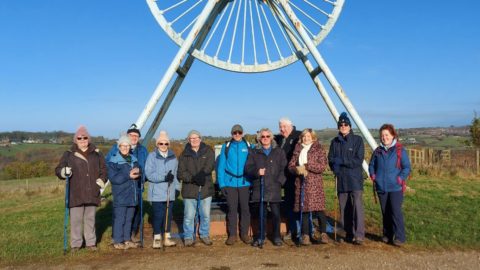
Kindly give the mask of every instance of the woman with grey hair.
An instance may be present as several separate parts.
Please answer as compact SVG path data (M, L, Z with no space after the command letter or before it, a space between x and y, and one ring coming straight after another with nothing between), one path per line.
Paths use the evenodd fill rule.
M107 164L108 172L108 177L112 184L113 206L113 237L115 249L126 249L139 247L131 239L131 228L136 206L138 205L138 198L136 186L137 182L140 178L140 170L137 158L130 154L131 144L130 138L126 134L122 134L117 142L118 146L118 153L111 158Z
M245 167L245 172L252 182L253 187L252 198L252 208L253 216L257 216L259 223L263 222L264 229L266 224L266 219L260 216L259 208L261 207L271 212L273 228L273 244L280 247L282 243L280 236L280 214L281 188L285 181L284 169L287 164L287 160L284 151L278 147L273 139L273 135L270 129L266 128L262 128L257 135L257 140L260 142L248 157ZM253 246L260 246L265 236L265 231L261 232L257 230ZM261 179L263 178L264 187L263 200L264 204L260 206L261 198Z

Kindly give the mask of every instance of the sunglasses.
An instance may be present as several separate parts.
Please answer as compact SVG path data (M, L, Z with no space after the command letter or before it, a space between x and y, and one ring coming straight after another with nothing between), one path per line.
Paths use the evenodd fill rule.
M346 124L343 123L338 126L342 127L346 127L350 125Z
M169 143L157 143L158 146L164 146L162 145L169 146Z
M262 140L264 138L269 138L272 136L268 135L263 135L261 136Z
M84 140L88 140L88 137L84 136L86 137L77 137L78 142L79 141Z
M236 131L232 132L232 135L241 135L244 133L241 131Z

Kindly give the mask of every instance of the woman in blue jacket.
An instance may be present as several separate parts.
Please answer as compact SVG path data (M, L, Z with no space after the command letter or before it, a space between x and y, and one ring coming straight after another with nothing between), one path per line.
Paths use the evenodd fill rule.
M402 211L403 196L406 186L406 181L410 173L410 163L409 158L405 149L398 141L398 136L392 124L383 124L379 130L381 141L381 145L373 152L369 167L369 171L371 178L374 183L380 202L383 219L383 236L382 241L386 243L391 243L397 246L401 246L406 240L403 216Z
M135 207L138 203L137 194L136 183L140 177L140 171L137 160L130 152L131 145L129 137L126 134L121 136L117 142L119 151L117 155L112 156L107 165L108 171L108 177L112 184L113 206L114 215L113 216L113 232L114 248L119 249L124 249L135 248L138 246L131 239L131 232L132 222L135 211Z
M168 148L170 143L168 135L165 131L161 131L156 141L157 148L153 152L148 155L145 168L146 176L149 182L148 199L152 204L153 210L152 220L154 235L153 248L160 248L164 245L168 247L177 245L174 241L170 240L170 232L172 216L173 203L175 200L175 190L179 189L180 185L177 179L177 171L178 161L173 151ZM167 200L168 202L168 215L166 224L165 225L167 210Z

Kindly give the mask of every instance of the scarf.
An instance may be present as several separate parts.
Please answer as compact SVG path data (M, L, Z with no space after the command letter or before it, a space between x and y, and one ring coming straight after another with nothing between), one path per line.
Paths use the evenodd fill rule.
M313 142L307 145L302 143L301 145L303 146L302 150L300 151L299 158L299 165L302 166L308 163L308 160L307 156L308 152L313 144Z

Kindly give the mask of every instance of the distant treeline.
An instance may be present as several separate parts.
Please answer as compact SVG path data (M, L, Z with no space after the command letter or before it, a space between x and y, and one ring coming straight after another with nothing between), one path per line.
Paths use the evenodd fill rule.
M54 143L67 144L71 143L73 139L74 133L70 133L62 131L53 131L37 132L15 131L10 132L0 132L0 140L8 139L11 142L22 142L26 140L31 140L38 141L42 143ZM92 137L93 142L98 143L103 143L111 141L102 136Z

